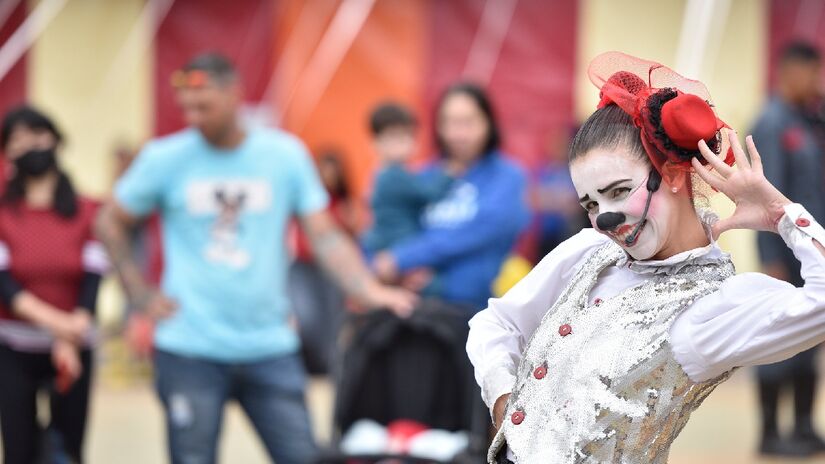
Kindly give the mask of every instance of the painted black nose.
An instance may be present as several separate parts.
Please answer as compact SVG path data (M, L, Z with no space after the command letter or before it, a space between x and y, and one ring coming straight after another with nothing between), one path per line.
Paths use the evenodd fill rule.
M611 212L607 212L599 215L596 219L596 224L599 229L605 231L612 231L616 229L619 225L624 223L627 217L622 213Z

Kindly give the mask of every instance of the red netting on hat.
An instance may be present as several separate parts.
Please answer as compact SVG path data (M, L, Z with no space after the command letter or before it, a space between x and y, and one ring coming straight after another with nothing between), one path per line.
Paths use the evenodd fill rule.
M606 84L609 88L607 93L600 91L600 101L597 108L601 108L609 104L613 103L611 96L616 96L616 92L609 92L610 88L615 87L620 90L616 91L626 92L636 97L642 92L647 90L647 84L638 75L625 71L618 71L610 76ZM601 89L606 88L603 85Z
M652 163L670 186L682 190L689 178L686 174L692 171L691 159L695 157L706 164L698 149L698 140L705 140L711 149L719 153L721 146L720 128L729 127L718 118L713 110L709 92L701 82L685 78L666 66L619 52L608 52L593 58L588 69L588 76L600 91L599 109L613 102L629 115L640 130L642 143ZM733 153L729 151L724 162L733 165ZM692 94L699 98L685 97ZM665 110L667 104L673 105Z

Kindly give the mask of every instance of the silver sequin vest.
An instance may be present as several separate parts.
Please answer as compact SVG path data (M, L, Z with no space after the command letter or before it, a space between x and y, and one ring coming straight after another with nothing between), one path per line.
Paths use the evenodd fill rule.
M728 257L711 263L685 265L666 273L654 274L647 280L597 304L588 303L588 294L602 271L624 257L624 251L611 241L593 253L545 316L526 347L502 426L487 457L492 462L505 441L521 464L621 463L626 464L665 463L672 443L687 422L689 416L718 384L727 379L730 373L702 383L691 382L674 358L669 341L669 330L676 316L696 300L717 290L723 281L735 273Z

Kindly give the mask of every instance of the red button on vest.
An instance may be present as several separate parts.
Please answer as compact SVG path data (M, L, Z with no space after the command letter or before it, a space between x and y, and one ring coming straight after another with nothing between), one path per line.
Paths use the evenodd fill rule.
M533 374L536 379L540 380L544 378L546 376L547 372L547 367L545 366L540 366L535 369Z
M795 222L797 226L802 227L806 227L810 225L810 221L808 219L804 218L798 218Z
M569 324L565 324L560 326L559 330L559 334L563 337L564 337L572 333L572 328Z
M522 423L525 417L525 415L523 411L515 411L511 416L511 420L514 425L518 425Z

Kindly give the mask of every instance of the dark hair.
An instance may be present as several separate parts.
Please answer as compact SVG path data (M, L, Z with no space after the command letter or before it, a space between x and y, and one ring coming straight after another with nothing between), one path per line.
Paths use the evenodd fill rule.
M339 151L332 149L325 149L321 151L317 162L319 166L326 164L334 167L338 174L338 184L336 189L330 192L334 196L338 198L349 198L350 194L349 184L342 156Z
M198 55L191 59L182 69L184 72L201 71L207 73L217 84L224 85L230 83L237 79L237 72L235 66L228 57L216 52L207 52Z
M406 107L400 104L393 102L384 102L377 106L372 112L370 118L370 129L373 136L378 135L385 130L392 127L414 128L417 124L417 120L411 111Z
M582 125L574 137L570 147L569 160L571 162L592 150L598 148L610 150L623 146L629 148L631 153L648 162L649 161L641 141L639 128L635 126L631 117L615 104L611 104L596 110Z
M780 63L785 64L789 62L817 63L821 61L821 54L817 47L809 42L803 41L792 41L783 46L780 53Z
M30 106L25 105L13 109L5 115L0 132L0 143L4 150L15 128L21 126L34 130L45 130L52 133L58 146L63 140L62 134L50 118L43 113ZM67 218L73 217L77 212L77 195L70 180L66 174L58 168L58 179L53 198L53 207L58 214ZM16 205L25 198L25 178L16 173L6 181L5 191L0 199L0 203L5 204Z
M21 105L8 111L4 117L0 131L0 146L5 150L7 144L10 140L12 133L17 126L23 126L32 130L44 130L50 132L54 137L58 145L63 141L63 136L52 121L40 111L28 105Z
M475 84L467 82L459 82L452 85L446 89L439 100L436 110L437 114L435 120L438 121L438 114L448 98L455 95L462 94L470 97L480 109L487 121L489 129L484 146L484 156L487 156L497 149L501 146L501 137L499 127L491 101L485 91L479 86ZM449 156L448 150L445 143L438 132L436 123L435 140L440 154L445 157Z

